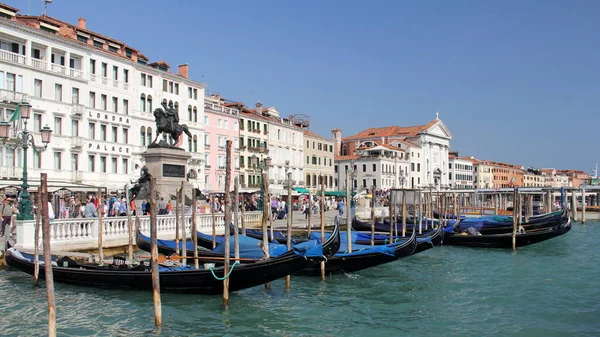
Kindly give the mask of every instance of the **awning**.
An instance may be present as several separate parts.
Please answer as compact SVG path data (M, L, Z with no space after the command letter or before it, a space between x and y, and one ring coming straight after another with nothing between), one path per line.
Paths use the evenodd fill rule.
M301 194L309 194L310 192L309 190L305 188L297 187L298 188L293 188L293 190L294 190Z
M99 187L94 186L90 185L70 183L66 182L57 182L47 181L48 188L48 192L53 193L60 190L68 190L74 192L97 192ZM0 189L10 188L21 189L21 182L11 181L2 181L0 184ZM30 192L37 192L37 190L40 185L40 180L32 180L28 182Z
M335 196L342 197L346 196L346 192L344 191L325 191L325 196Z

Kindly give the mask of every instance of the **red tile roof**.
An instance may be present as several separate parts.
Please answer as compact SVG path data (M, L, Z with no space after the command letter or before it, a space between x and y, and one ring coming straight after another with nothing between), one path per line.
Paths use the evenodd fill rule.
M331 141L333 140L325 137L319 135L307 129L306 128L303 132L305 136L307 136L324 140Z
M390 126L375 128L370 128L351 136L343 137L343 140L366 139L377 137L389 137L396 136L403 137L416 136L421 132L429 128L439 121L436 119L424 125L412 126L406 127L394 126Z
M339 155L335 155L334 158L335 161L344 161L353 160L357 160L361 157L358 155L344 155L346 156Z

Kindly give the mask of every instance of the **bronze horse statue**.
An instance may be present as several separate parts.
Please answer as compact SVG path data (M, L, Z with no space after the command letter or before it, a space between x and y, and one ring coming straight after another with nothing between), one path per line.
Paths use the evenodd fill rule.
M153 142L153 145L155 143L161 133L165 132L171 135L172 139L174 139L176 143L172 146L176 147L181 144L181 137L184 132L188 137L192 138L192 135L188 128L186 124L179 124L179 118L178 114L177 109L173 109L170 105L168 108L164 102L163 104L164 110L160 108L155 109L153 113L155 117L157 129L156 130L156 136Z

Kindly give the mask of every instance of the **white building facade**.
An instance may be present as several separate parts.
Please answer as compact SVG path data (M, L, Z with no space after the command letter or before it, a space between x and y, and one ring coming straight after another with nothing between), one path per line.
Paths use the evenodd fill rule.
M189 70L187 65L180 66L178 74L169 73L169 65L164 62L147 64L147 58L134 48L86 29L83 18L76 26L48 17L19 16L11 7L3 7L5 19L0 19L0 118L7 121L20 101L32 104L32 116L27 126L38 143L40 129L47 124L53 131L52 140L45 152L28 151L28 172L30 178L36 179L42 171L47 173L50 181L90 184L116 190L124 188L125 184L138 177L143 160L140 154L156 136L153 110L163 102L179 109L180 123L186 124L198 141L203 138L203 115L204 85L187 79ZM23 158L20 149L2 148L0 155L0 169L3 179L17 181L21 176ZM187 147L193 153L189 168L202 177L203 146L189 142ZM13 122L13 137L22 129L22 122ZM183 107L197 107L197 115L187 115ZM192 184L198 187L199 182L191 180ZM186 148L185 139L182 147Z
M450 156L448 160L449 162L449 177L450 187L454 189L470 189L474 188L474 169L473 162L469 159L461 158Z

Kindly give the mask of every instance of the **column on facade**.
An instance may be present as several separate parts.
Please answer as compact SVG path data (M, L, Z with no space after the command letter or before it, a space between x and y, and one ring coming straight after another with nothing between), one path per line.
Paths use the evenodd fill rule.
M52 58L52 54L53 48L50 46L48 46L46 50L47 63L48 67L47 69L51 70L52 68L52 61L51 63Z

